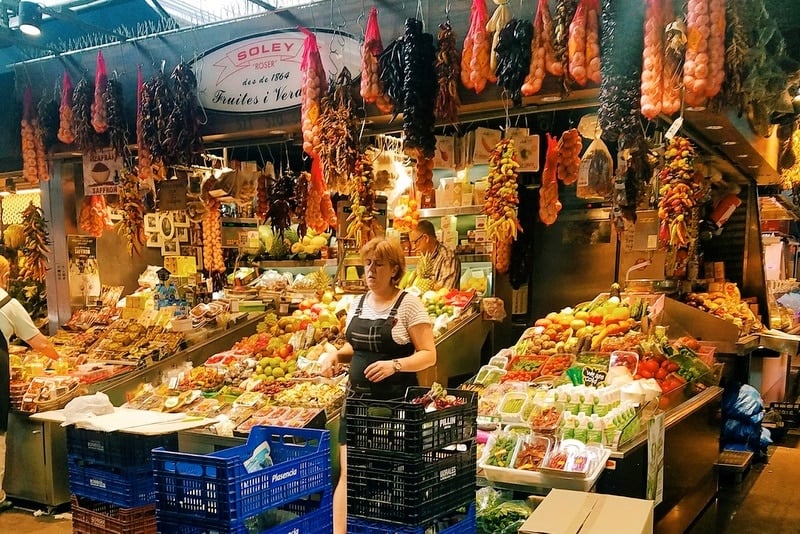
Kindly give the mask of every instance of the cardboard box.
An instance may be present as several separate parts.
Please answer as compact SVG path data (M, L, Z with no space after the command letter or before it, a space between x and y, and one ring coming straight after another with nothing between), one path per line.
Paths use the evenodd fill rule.
M565 490L553 489L523 524L519 532L525 534L610 534L653 534L653 501L616 496Z

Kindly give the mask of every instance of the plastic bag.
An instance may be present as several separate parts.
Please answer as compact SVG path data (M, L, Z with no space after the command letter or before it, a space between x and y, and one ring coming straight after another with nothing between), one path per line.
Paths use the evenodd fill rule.
M93 395L86 395L77 397L72 400L63 408L65 419L61 426L67 426L87 419L97 415L109 414L114 412L114 407L105 393L98 392Z
M759 424L763 418L762 413L764 409L763 402L759 392L752 385L744 384L738 390L732 389L728 389L723 393L722 406L723 416L742 421Z
M600 138L595 138L582 156L578 175L576 196L581 199L592 200L610 200L612 191L613 175L613 161L610 153L606 145Z

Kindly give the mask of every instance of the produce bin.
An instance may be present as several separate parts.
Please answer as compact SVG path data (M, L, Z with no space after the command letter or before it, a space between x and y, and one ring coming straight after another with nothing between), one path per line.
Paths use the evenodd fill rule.
M409 387L406 396L407 401L388 401L369 399L348 398L346 402L347 437L348 453L360 449L375 454L384 452L407 458L473 439L477 432L477 393L470 391L448 389L448 394L465 400L465 404L428 412L422 404L414 404L408 401L429 392L429 388Z
M236 522L305 496L331 488L330 449L329 431L321 430L258 426L252 429L247 444L204 455L175 452L160 448L152 450L158 514L171 513L215 524L232 524L231 529L237 528ZM273 465L250 473L245 469L245 462L263 442L268 444Z

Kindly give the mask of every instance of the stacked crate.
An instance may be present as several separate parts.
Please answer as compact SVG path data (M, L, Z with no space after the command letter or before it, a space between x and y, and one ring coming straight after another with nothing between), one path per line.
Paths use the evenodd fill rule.
M470 533L476 530L474 510L476 469L477 396L474 392L455 390L448 393L464 400L464 404L429 412L421 405L409 402L366 399L348 399L346 407L347 431L348 532L373 534L398 532L411 534L435 532L442 533ZM429 391L425 388L408 388L407 400L422 396Z
M156 447L177 445L177 433L150 436L88 430L69 426L67 430L68 468L70 490L72 495L73 532L77 534L147 534L156 532L155 497L155 488L151 462L151 450Z
M156 492L156 513L159 532L187 534L199 533L281 533L332 532L333 518L329 431L321 430L258 426L252 428L246 444L205 455L178 452L164 448L152 450ZM256 466L252 460L267 449L264 444L268 445L270 460ZM250 473L245 465L251 466Z

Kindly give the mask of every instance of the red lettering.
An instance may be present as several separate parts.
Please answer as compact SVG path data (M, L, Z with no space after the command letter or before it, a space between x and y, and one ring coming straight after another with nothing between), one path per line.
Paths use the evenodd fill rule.
M285 43L287 53L288 52L290 52L293 47L293 45L296 43L292 43L288 42L289 43Z
M248 54L251 56L258 56L260 52L260 50L258 46L253 46L248 49Z
M245 51L241 51L237 53L237 61L243 61L247 59L247 54Z
M275 52L279 52L281 47L281 43L275 42L276 43L272 43L272 51Z

